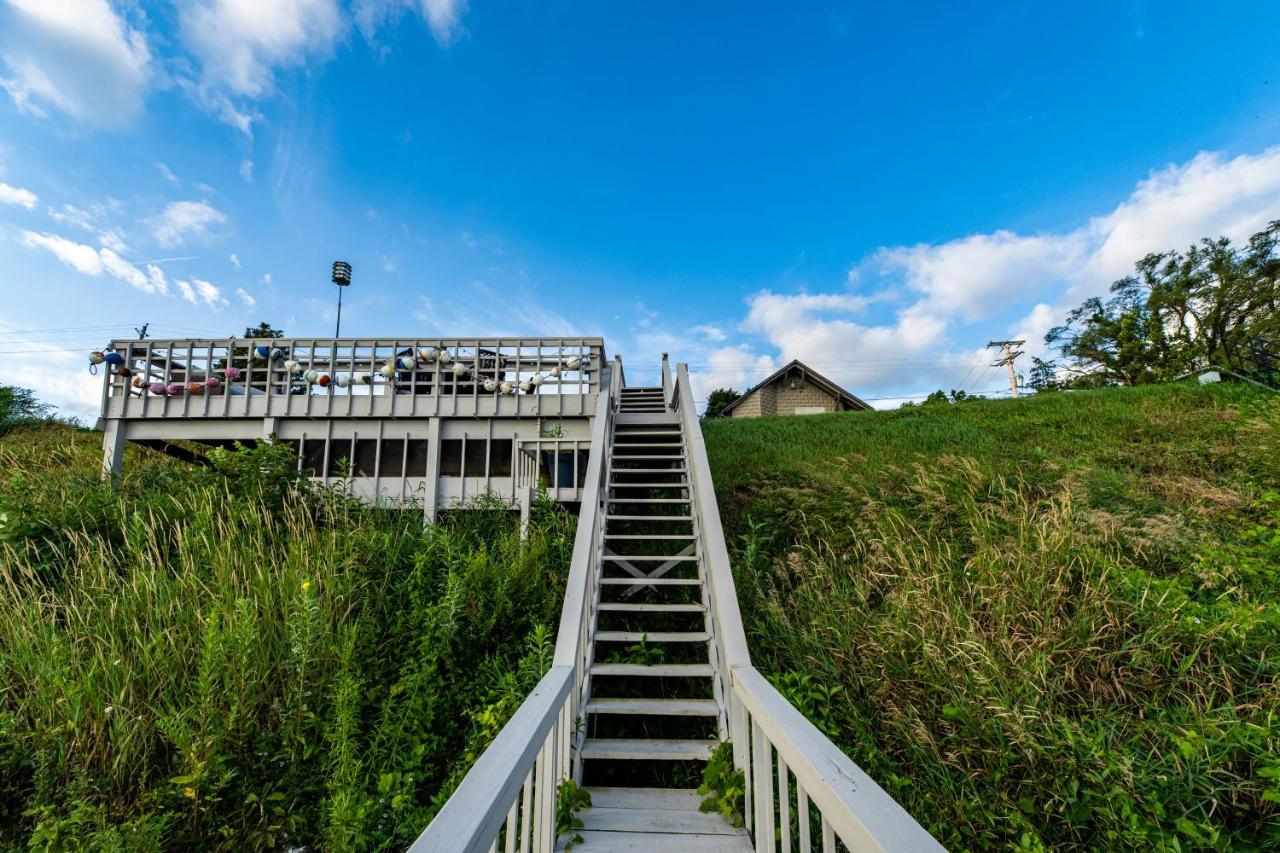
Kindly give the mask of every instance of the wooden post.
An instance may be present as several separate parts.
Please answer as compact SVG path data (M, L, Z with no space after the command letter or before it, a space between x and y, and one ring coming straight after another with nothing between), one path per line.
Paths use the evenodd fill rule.
M121 473L126 440L126 428L120 418L105 419L104 428L104 450L102 466L102 479L116 481Z

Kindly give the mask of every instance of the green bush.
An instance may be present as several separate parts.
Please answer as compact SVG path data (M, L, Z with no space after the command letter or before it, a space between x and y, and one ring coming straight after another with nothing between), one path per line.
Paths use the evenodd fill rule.
M706 422L704 427L754 660L786 695L949 849L1274 849L1280 845L1280 534L1280 397L1253 389L1183 385L1068 393L893 412Z
M0 847L145 849L317 847L336 850L403 849L425 826L471 763L549 666L552 644L549 628L558 612L572 547L572 521L550 505L540 505L525 537L507 509L493 501L424 529L420 513L371 509L296 481L274 447L224 454L209 471L193 471L138 451L115 489L96 478L101 439L91 433L49 425L13 430L0 445Z

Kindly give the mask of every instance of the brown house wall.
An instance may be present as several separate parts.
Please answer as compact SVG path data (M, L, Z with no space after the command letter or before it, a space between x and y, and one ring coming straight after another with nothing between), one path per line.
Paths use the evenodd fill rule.
M756 417L772 415L793 415L796 407L821 407L826 411L837 411L838 399L815 384L806 381L799 383L799 387L792 389L785 380L779 380L765 387L755 389L738 403L730 414L734 417Z

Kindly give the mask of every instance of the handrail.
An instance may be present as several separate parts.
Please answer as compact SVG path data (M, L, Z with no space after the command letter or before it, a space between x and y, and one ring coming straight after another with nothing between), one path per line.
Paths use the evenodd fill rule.
M674 398L683 426L691 484L692 509L701 544L713 633L713 666L719 683L716 690L727 710L728 732L733 742L734 764L746 775L744 813L759 850L772 850L777 837L784 852L792 850L792 808L797 819L797 848L806 853L812 848L811 828L818 831L824 851L833 850L836 837L850 850L939 850L943 849L914 819L786 699L751 664L703 437L685 363L677 365ZM810 828L810 803L817 808L821 816L820 826Z
M674 406L676 402L674 398L674 388L669 361L668 354L663 352L661 362L661 384L664 401L670 406Z
M622 361L615 356L597 400L584 492L551 668L464 777L460 785L410 849L414 851L485 851L495 849L505 831L505 850L527 850L531 840L533 853L551 853L555 843L556 790L563 779L578 776L576 754L579 712L589 697L588 671L594 643L591 635L600 565L599 532L607 494L604 485L608 469L609 441L622 383Z

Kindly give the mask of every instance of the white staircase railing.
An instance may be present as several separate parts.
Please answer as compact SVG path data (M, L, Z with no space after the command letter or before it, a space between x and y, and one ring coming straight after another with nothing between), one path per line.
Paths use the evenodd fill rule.
M824 853L836 850L837 839L848 851L942 850L935 840L885 792L784 698L751 664L705 448L686 366L680 363L673 378L664 357L663 396L679 415L685 440L696 535L701 540L712 639L710 650L717 699L723 707L721 729L732 737L735 766L745 774L744 814L757 851L811 851L816 835ZM585 490L552 667L472 768L434 820L411 846L412 851L492 851L550 853L555 849L557 790L563 779L580 777L580 713L590 696L589 670L593 654L592 619L599 597L600 532L608 497L606 488L612 430L623 381L621 361L615 358L598 399Z
M580 711L589 697L589 669L593 652L591 628L595 603L598 598L599 534L603 520L610 437L622 383L621 361L615 358L606 374L608 385L598 394L582 505L552 666L464 778L449 800L409 849L423 853L489 851L551 853L555 846L557 788L563 780L578 775L574 766Z
M713 663L724 697L736 768L745 774L744 814L758 851L811 851L813 830L819 831L823 851L834 851L836 838L849 850L942 850L941 846L899 805L781 695L751 664L705 447L685 363L678 365L672 388L664 388L680 416L686 441L694 514L701 542L713 633ZM820 817L818 826L811 827L811 805ZM792 813L797 820L793 839Z

